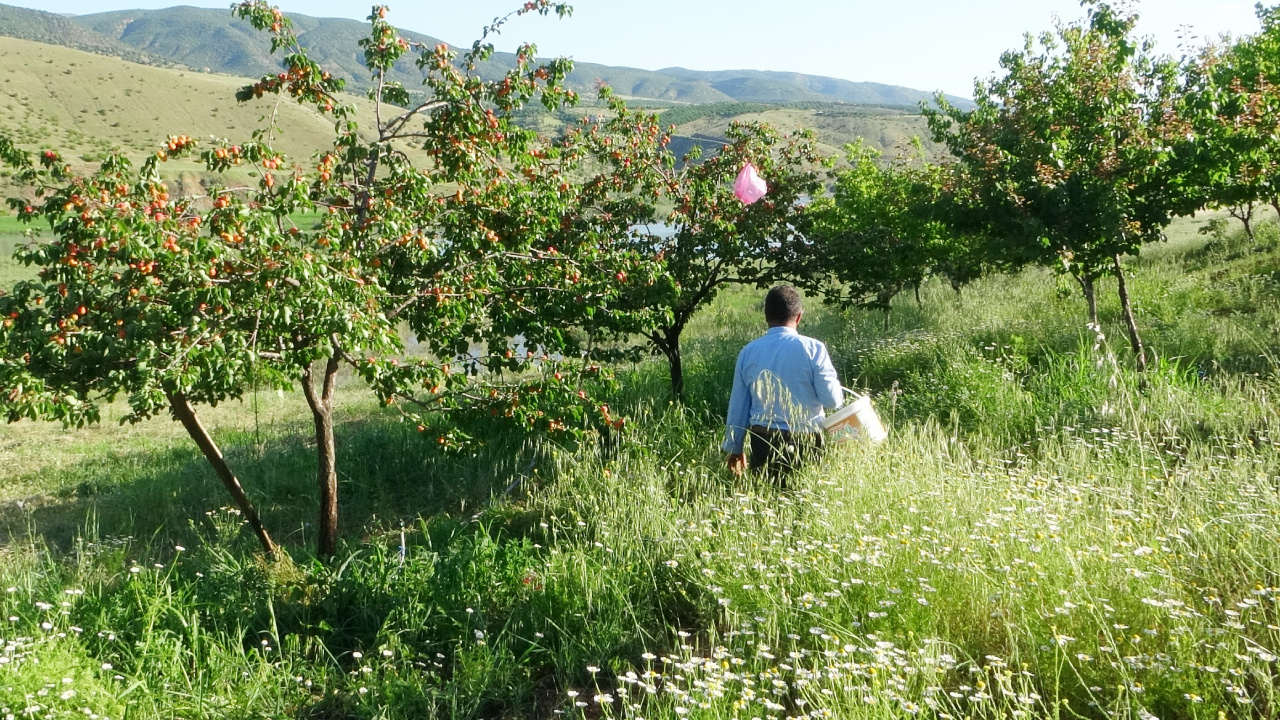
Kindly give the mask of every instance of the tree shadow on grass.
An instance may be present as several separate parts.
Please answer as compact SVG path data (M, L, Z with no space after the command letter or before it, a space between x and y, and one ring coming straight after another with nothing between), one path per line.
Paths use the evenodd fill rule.
M56 493L0 506L0 547L19 539L35 539L54 549L69 549L78 536L153 538L178 543L191 539L191 521L201 522L206 514L232 504L229 496L193 443L162 450L105 455L55 471L50 484L63 488ZM360 419L336 427L340 502L340 531L345 540L359 540L370 529L390 527L403 518L473 511L495 494L503 492L528 464L524 443L519 438L498 437L482 450L461 455L443 454L406 424L376 419ZM276 541L293 550L309 551L318 510L315 447L308 428L300 425L298 430L257 446L251 433L226 433L217 437L230 463Z

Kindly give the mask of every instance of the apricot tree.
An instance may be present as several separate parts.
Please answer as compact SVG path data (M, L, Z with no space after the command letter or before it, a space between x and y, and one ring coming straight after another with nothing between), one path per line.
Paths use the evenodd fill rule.
M1097 323L1094 281L1108 271L1116 277L1123 318L1140 369L1147 363L1124 273L1122 256L1137 253L1143 243L1161 238L1172 217L1198 209L1197 189L1174 160L1191 129L1176 110L1180 81L1177 64L1157 56L1133 35L1137 16L1102 2L1091 2L1086 21L1059 25L1055 32L1042 35L1038 48L1030 36L1022 49L1006 52L1000 60L1004 75L975 85L975 110L964 113L939 96L940 110L925 110L935 139L946 144L972 183L973 200L991 237L1003 237L1008 255L1067 270L1079 282L1089 307L1089 321Z
M577 100L561 83L572 66L561 59L537 66L532 45L519 50L514 66L498 79L482 80L476 69L494 50L482 40L461 56L446 46L423 48L400 38L380 6L370 15L371 35L360 44L375 82L371 128L336 79L307 57L286 15L262 2L244 2L232 10L272 36L273 49L284 53L283 70L241 90L240 100L302 101L334 119L334 140L309 158L290 159L276 149L275 111L247 143L214 140L204 147L178 136L134 174L125 159L113 156L89 177L74 177L51 151L40 168L6 141L3 156L46 199L37 207L20 203L24 218L46 217L56 237L20 251L21 259L40 267L39 276L0 299L9 319L1 336L8 416L52 418L75 424L99 419L99 404L127 393L136 420L168 408L182 421L241 503L269 555L276 550L191 407L240 397L257 377L282 387L300 384L314 418L320 507L317 548L323 557L337 551L338 501L334 408L337 374L344 364L366 379L383 402L398 409L439 444L454 448L470 440L457 419L475 415L507 422L528 431L572 436L622 423L589 394L602 374L603 338L643 328L649 310L620 305L631 284L651 282L658 271L625 241L629 220L608 211L625 187L575 179L584 154L568 140L552 141L514 124L511 114L535 100L556 108ZM205 197L171 198L157 171L161 160L197 151L216 181ZM409 91L384 80L387 68L412 51L425 72L425 100L411 105ZM537 0L514 14L568 12L568 7ZM428 352L407 354L401 328L416 335ZM484 31L486 39L507 21L505 17Z
M720 291L731 284L748 284L763 287L785 276L784 258L798 238L798 222L803 204L823 191L820 170L827 161L817 151L812 134L806 131L787 137L765 122L733 123L726 132L726 142L705 153L699 146L680 159L667 149L670 128L663 129L659 115L629 108L604 87L602 96L613 112L606 121L587 126L582 142L598 163L611 170L606 176L618 189L626 188L635 201L628 208L634 229L626 238L633 250L660 268L660 282L647 281L626 294L623 307L661 313L644 335L648 345L668 360L672 394L678 399L685 395L681 337L694 315L712 302ZM748 206L735 197L732 182L746 163L752 163L768 184L768 196ZM651 229L648 223L660 220L663 227ZM663 215L659 208L671 208Z
M149 158L136 173L124 157L109 156L95 173L77 178L56 151L44 151L37 160L0 136L0 161L15 170L19 179L34 189L38 201L9 200L22 220L47 220L55 237L18 248L17 260L38 269L37 275L0 294L0 312L5 316L0 333L0 401L7 419L55 419L76 427L101 419L101 405L124 395L130 408L123 421L136 422L167 411L183 425L224 484L269 557L277 553L272 539L194 407L239 398L254 381L254 338L238 329L236 317L241 302L254 303L240 280L247 268L226 241L206 233L204 220L189 199L172 197L157 173L158 157ZM176 136L160 152L159 158L187 150L191 139Z
M1259 32L1240 38L1226 47L1208 46L1186 66L1186 89L1182 95L1180 111L1194 128L1195 142L1189 143L1181 161L1193 175L1207 205L1225 208L1242 223L1250 241L1254 236L1253 222L1255 205L1270 204L1280 216L1280 7L1258 6Z
M917 141L911 153L899 155L886 164L880 163L881 153L863 143L848 146L848 168L837 173L833 196L814 201L806 210L804 228L805 241L794 254L799 260L797 275L803 285L824 295L829 302L881 310L888 329L892 299L907 286L920 283L936 268L945 264L956 248L954 236L937 212L948 177L947 168L925 161Z
M286 180L272 182L270 171L286 161L270 148L275 129L268 126L255 137L272 163L238 215L255 222L252 232L291 282L277 283L255 334L274 345L273 368L299 379L315 420L321 505L320 554L332 554L336 546L337 510L336 450L333 435L333 395L337 371L345 363L367 380L384 403L396 407L444 447L455 447L472 439L455 422L466 414L508 420L525 430L569 435L615 420L570 379L595 378L601 370L585 353L584 338L636 330L641 313L615 307L626 290L623 268L635 265L635 251L612 240L626 228L596 205L602 200L573 179L581 153L517 125L512 115L534 100L554 109L578 100L562 83L573 66L564 59L536 65L532 45L521 46L511 68L495 79L484 80L476 69L495 52L486 40L514 16L533 12L567 14L569 7L540 0L496 21L466 53L408 42L386 21L387 7L378 5L369 16L371 34L360 43L373 80L373 126L362 129L355 106L337 94L342 85L309 59L286 16L262 2L242 2L234 11L273 37L273 48L284 52L284 71L245 88L239 97L290 96L336 118L334 145L318 153L312 168L294 167ZM387 71L409 53L424 73L424 91L415 93L386 80ZM430 353L409 358L403 351L398 331L402 323ZM321 209L323 218L310 229L292 226L287 217ZM560 368L531 374L534 364L554 357ZM214 170L227 160L208 158Z

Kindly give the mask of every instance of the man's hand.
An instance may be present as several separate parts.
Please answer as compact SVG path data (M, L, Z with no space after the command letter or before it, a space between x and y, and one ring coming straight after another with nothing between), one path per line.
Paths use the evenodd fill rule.
M727 458L727 468L736 476L741 476L746 468L746 459L743 453L729 454Z

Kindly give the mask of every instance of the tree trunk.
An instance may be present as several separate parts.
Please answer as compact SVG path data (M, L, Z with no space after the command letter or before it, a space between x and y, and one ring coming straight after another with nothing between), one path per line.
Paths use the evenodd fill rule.
M920 293L920 289L921 283L917 281L914 285L914 294L917 306L921 306L922 302Z
M321 557L333 557L337 550L338 510L338 496L333 416L333 399L336 376L340 364L338 351L335 347L334 352L325 365L321 388L318 393L315 386L313 368L308 366L302 373L302 386L309 406L312 411L317 446L319 502L319 512L317 552Z
M878 293L876 303L884 312L883 327L883 331L887 333L890 329L892 299L901 291L901 284L891 289Z
M1280 196L1271 199L1271 204L1276 214L1276 219L1277 223L1280 223Z
M1255 235L1252 226L1252 222L1254 215L1254 203L1250 202L1240 206L1228 208L1228 211L1231 216L1237 219L1242 223L1246 236L1252 245L1255 241Z
M173 415L186 429L231 495L244 518L256 535L268 559L275 561L277 557L277 548L244 491L238 479L228 466L219 448L200 420L187 397L180 393L170 393L168 397Z
M1096 328L1100 328L1096 296L1095 279L1092 274L1086 274L1075 276L1082 289L1082 292L1086 300L1089 323Z
M1131 345L1136 357L1137 369L1141 372L1145 371L1147 364L1143 344L1139 334L1135 319L1133 314L1131 301L1129 296L1121 262L1121 258L1118 253L1114 258L1114 273L1118 282L1118 290L1124 319L1129 335Z
M684 327L677 325L666 330L664 340L659 346L668 360L670 375L672 396L675 400L683 402L685 396L682 360L680 344L680 337Z

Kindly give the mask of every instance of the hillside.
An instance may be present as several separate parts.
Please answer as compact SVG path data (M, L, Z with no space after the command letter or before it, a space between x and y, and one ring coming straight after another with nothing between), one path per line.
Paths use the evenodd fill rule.
M200 138L214 136L244 139L259 125L266 103L242 105L235 101L234 92L246 81L241 77L132 63L119 58L13 38L0 48L0 130L30 148L59 147L81 162L89 162L116 148L138 158L150 152L172 132ZM804 126L816 130L825 151L835 154L845 144L860 138L883 150L926 131L921 117L900 108L849 106L823 102L784 107L753 103L726 103L694 106L678 105L664 110L679 127L674 148L680 154L695 142L713 145L720 141L731 120L768 120L788 132ZM305 157L331 137L331 121L289 102L281 105L281 126L288 128L279 145L294 157ZM581 112L572 109L553 116L535 108L527 119L549 133ZM199 175L200 168L190 162L165 167L168 173Z
M917 113L891 108L865 108L824 103L812 106L773 106L750 104L725 105L723 112L711 113L685 121L687 114L682 107L664 111L663 117L670 116L678 125L677 133L673 138L673 150L680 156L695 143L710 147L722 143L729 124L736 121L758 121L770 123L787 134L806 129L814 131L820 151L828 155L843 156L845 145L861 140L884 153L891 154L918 136L923 140L926 151L934 158L944 156L945 150L931 142L925 118Z
M82 26L68 18L52 13L0 4L0 36L15 38L64 46L95 53L114 56L140 63L151 63L161 59L155 58L130 46Z
M917 106L920 102L932 100L933 94L903 87L871 82L854 82L835 78L786 72L747 70L697 71L674 67L660 70L659 72L689 83L705 84L741 102L786 103L809 101L832 101L860 105L898 105ZM948 95L949 100L961 106L971 105L966 99Z
M0 130L28 148L57 147L76 160L86 163L100 158L106 151L119 150L137 158L152 151L171 134L185 134L198 138L214 136L246 140L269 107L266 102L242 104L236 102L234 92L246 82L242 78L142 65L117 58L13 38L0 47ZM305 158L332 138L332 121L293 103L281 103L280 126L288 128L276 145L296 158ZM177 163L165 169L176 175L198 171L195 163Z
M856 83L832 78L784 72L738 71L701 72L675 68L653 71L580 62L568 84L589 97L600 79L626 97L684 103L747 102L789 103L816 100L866 104L914 104L931 99L934 93L874 83ZM277 71L278 64L269 54L269 40L224 10L175 7L161 10L133 10L102 13L73 17L73 23L142 52L196 68L238 75L256 76ZM349 81L354 89L368 89L369 83L355 42L367 33L366 24L348 19L318 18L290 13L303 43L321 65ZM409 62L400 62L392 77L411 89L421 85L422 73ZM513 66L514 55L498 52L479 71L489 78ZM435 46L442 40L406 29L402 35L413 41ZM963 98L952 98L956 103L967 104Z

